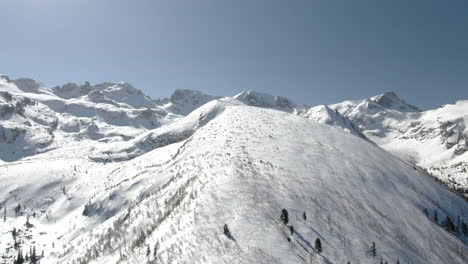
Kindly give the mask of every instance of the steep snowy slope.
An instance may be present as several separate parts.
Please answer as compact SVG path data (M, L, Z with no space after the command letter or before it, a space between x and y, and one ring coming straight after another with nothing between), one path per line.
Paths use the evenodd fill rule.
M467 203L428 176L371 143L349 133L285 112L248 106L231 99L212 102L173 124L172 135L192 131L189 136L176 143L158 147L129 161L109 163L96 162L85 158L86 154L78 149L60 149L38 155L33 159L7 163L0 167L0 174L5 187L0 189L0 201L8 200L7 219L0 231L0 250L10 248L6 255L16 254L10 230L15 227L26 251L34 240L38 252L45 250L43 263L347 263L376 263L382 258L390 263L443 263L466 263L462 253L468 249L462 235L449 233L431 219L436 210L440 220L446 217L467 219ZM294 226L294 233L279 220L283 207L289 211L289 226ZM321 239L324 251L319 255L313 247L316 237ZM23 216L14 217L13 205L22 204ZM26 216L34 211L37 215L29 219L33 227L25 228ZM228 224L232 237L223 235L223 224ZM376 257L369 252L372 242L376 242ZM144 137L129 144L138 145ZM431 216L424 214L425 207ZM308 219L302 219L305 211Z
M446 105L434 110L422 111L415 107L407 104L393 93L388 93L363 100L349 101L329 106L348 118L363 131L365 135L382 147L413 163L427 170L449 186L462 192L468 193L468 176L467 172L468 166L468 130L466 126L468 119L468 101L460 101L452 105Z

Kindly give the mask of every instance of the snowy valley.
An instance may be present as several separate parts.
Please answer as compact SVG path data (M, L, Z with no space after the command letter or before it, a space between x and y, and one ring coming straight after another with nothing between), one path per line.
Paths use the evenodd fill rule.
M287 98L249 91L230 97L213 96L190 90L177 90L170 98L154 100L129 84L121 82L70 84L52 88L32 79L13 79L0 75L0 263L16 263L19 255L37 263L350 263L466 263L468 255L468 206L466 198L468 183L468 100L426 111L406 103L391 92L366 99L313 107L293 102Z

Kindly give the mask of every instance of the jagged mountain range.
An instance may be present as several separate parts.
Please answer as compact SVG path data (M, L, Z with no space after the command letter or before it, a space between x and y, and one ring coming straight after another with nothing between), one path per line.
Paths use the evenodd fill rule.
M45 252L40 258L41 263L345 263L377 263L380 259L392 263L465 263L467 246L461 227L468 217L466 200L433 179L427 172L459 191L466 187L466 100L425 112L406 103L391 92L366 99L313 107L295 103L287 98L249 91L230 97L211 96L193 90L177 90L170 98L153 100L128 83L72 84L51 88L31 79L12 80L0 75L0 210L4 215L0 230L0 251L2 263L12 263L18 254L33 247ZM281 209L289 211L289 221L286 226L280 219ZM317 238L322 240L324 251L319 253L313 244ZM449 218L457 225L457 231L444 229ZM230 228L230 236L222 234L225 223ZM374 241L377 253L369 252Z

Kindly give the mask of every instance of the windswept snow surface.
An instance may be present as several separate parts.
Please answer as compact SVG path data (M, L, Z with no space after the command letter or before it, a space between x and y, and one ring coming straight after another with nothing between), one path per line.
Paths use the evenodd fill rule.
M2 223L0 248L13 256L11 228L21 229L20 235L25 250L34 242L38 251L45 250L44 263L138 263L150 261L157 263L347 263L376 263L382 258L390 263L399 259L401 263L465 263L461 252L468 250L462 239L446 231L423 214L423 208L438 211L440 220L446 216L467 218L467 203L425 174L371 143L349 133L285 112L248 106L237 101L221 100L203 106L172 131L193 130L192 135L176 143L162 146L128 161L105 163L92 161L78 148L60 149L38 155L34 158L3 164L0 168L4 188L0 189L0 200L8 200L7 221ZM37 212L29 221L35 226L26 231L24 215L14 219L13 205L23 204L25 214ZM289 224L294 226L294 234L279 220L282 207L289 211ZM324 252L319 255L313 247L316 237L322 240ZM369 252L372 241L377 244L377 257L372 257ZM225 222L233 235L229 239L221 232ZM202 126L198 120L200 116L208 116ZM154 258L154 244L159 247ZM307 221L302 218L303 212L307 212ZM149 245L150 255L145 255ZM137 145L141 141L130 141Z

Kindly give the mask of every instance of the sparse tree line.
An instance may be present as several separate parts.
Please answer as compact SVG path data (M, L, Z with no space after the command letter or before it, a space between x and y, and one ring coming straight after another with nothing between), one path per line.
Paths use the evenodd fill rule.
M137 209L137 205L144 200L163 189L178 179L182 179L182 176L176 176L162 186L152 194L146 194L130 204L126 214L121 215L107 231L99 235L96 243L86 249L84 255L71 261L71 264L85 264L95 260L106 252L112 253L115 249L119 251L119 263L125 263L127 259L132 258L132 252L139 248L144 250L149 263L157 263L160 256L160 243L156 242L153 247L145 242L150 235L176 210L182 206L187 197L194 199L194 193L188 190L197 177L190 178L186 181L159 205L157 201L153 208L147 212L148 217L152 219L150 223L137 227L132 225L132 216L137 215L142 213L141 209ZM83 215L89 217L89 213L93 211L89 204L84 206ZM131 237L125 235L131 227L135 236Z
M464 237L468 236L468 226L459 215L456 222L449 215L441 216L437 210L430 211L426 208L423 209L424 214L436 223L455 235ZM14 227L11 232L14 240L14 248L18 250L17 256L14 260L13 264L34 263L40 263L40 259L44 258L44 250L40 255L36 254L36 246L30 247L29 251L24 254L21 248L21 241L17 240L19 230ZM172 211L179 206L187 194L184 188L180 188L172 198L165 201L165 207L170 209L165 212L161 220L154 226L158 226L163 219L167 218ZM291 235L286 238L291 243L291 238L295 234L295 230L292 224L289 225L289 212L285 209L281 209L280 219L284 225L288 228ZM157 258L158 250L160 247L159 241L152 247L146 243L146 254L149 263L152 255L155 261ZM151 233L148 229L143 235L138 237L132 247L133 248L143 245L146 237ZM14 207L15 217L23 216L25 207L19 204ZM320 254L324 251L320 238L316 238L314 246L317 253ZM367 253L373 257L377 257L377 250L375 242L372 242ZM224 224L223 229L224 235L233 240L233 236L227 224ZM30 221L28 214L25 225L27 229L34 227ZM307 221L307 213L304 211L302 214L303 221ZM379 264L389 264L381 256ZM130 212L123 218L122 223L129 219ZM6 206L3 206L4 216L4 221L6 221ZM400 264L400 260L398 258L395 263ZM84 211L87 211L87 206L85 206ZM352 264L349 260L346 264ZM185 187L191 182L189 181L184 187ZM126 258L121 255L121 259ZM2 208L0 205L0 213ZM35 212L32 216L35 217Z
M14 208L15 218L22 216L26 215L25 214L26 207L25 206L18 203ZM3 206L3 222L6 222L7 216L7 204L6 202L2 205L3 204L0 204L0 208L1 210ZM34 218L36 217L36 213L34 210L32 213L28 214L28 216L30 215Z
M459 216L458 216L456 221L455 221L448 215L446 215L444 219L435 208L431 214L428 209L424 207L423 211L426 216L432 220L437 224L440 226L444 227L445 230L457 236L458 237L463 238L468 236L468 224Z
M41 255L37 255L36 252L36 248L35 246L31 246L29 250L29 253L27 253L23 256L22 250L20 249L19 248L17 256L13 263L14 264L24 264L28 263L33 264L39 264L41 259L44 257L44 251L42 251Z
M287 241L290 242L292 241L292 237L295 232L294 226L292 224L288 225L289 221L289 214L286 208L281 210L280 218L281 222L288 228L290 232L290 236L287 236ZM374 258L377 258L377 248L375 242L371 242L370 246L365 253ZM320 254L324 251L320 238L316 238L314 245L314 248L317 253ZM227 224L224 224L223 231L224 235L233 240L233 236ZM385 261L383 257L380 257L380 264L387 264L390 262ZM302 215L303 220L306 221L307 219L307 213L304 211ZM399 258L397 258L395 264L400 264ZM351 262L347 260L346 264L351 264Z
M31 263L33 264L40 263L40 259L44 258L44 252L43 250L39 256L36 252L36 247L31 245L29 251L24 253L22 244L24 243L23 239L21 235L24 231L21 229L16 229L15 227L10 231L12 236L13 242L13 248L17 251L17 255L13 260L13 264L22 264ZM27 208L19 203L14 207L15 218L25 215L25 209ZM36 213L34 211L31 215L29 213L26 217L26 221L24 225L26 230L28 230L34 227L30 220L30 216L34 218L36 217ZM6 202L1 206L0 204L0 209L3 209L3 221L6 222L7 218L7 207ZM1 258L6 259L5 254Z

